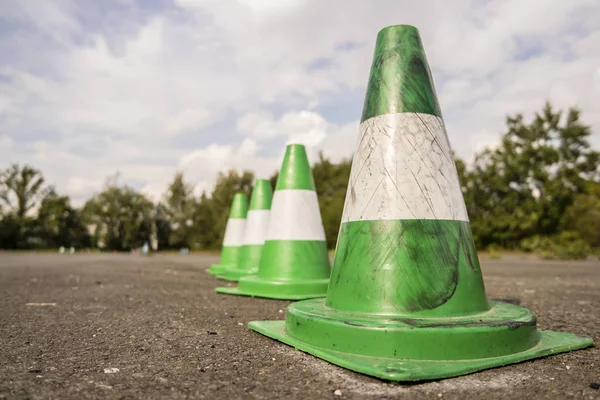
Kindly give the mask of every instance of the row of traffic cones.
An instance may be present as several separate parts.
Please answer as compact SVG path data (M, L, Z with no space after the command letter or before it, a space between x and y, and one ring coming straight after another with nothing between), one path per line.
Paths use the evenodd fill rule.
M208 271L221 279L232 281L239 281L239 286L234 288L225 287L215 289L219 293L244 295L289 300L297 300L324 296L327 290L331 269L324 231L312 174L304 146L297 144L291 144L287 148L273 195L268 180L257 179L254 187L246 220L242 218L247 201L243 194L238 194L234 197L232 209L226 229L221 264L212 266ZM229 240L234 234L238 241ZM237 258L230 256L236 252Z
M590 338L565 333L538 330L534 313L517 305L488 300L451 150L427 61L417 29L411 26L401 25L386 28L379 32L360 125L360 133L353 161L333 265L331 271L315 189L304 147L297 145L288 146L271 204L271 190L266 181L257 181L246 221L247 200L241 194L235 197L225 237L220 265L211 267L210 272L225 279L240 280L237 288L218 288L216 292L282 299L305 299L287 307L285 321L255 321L248 324L251 329L311 354L352 370L392 381L414 381L444 378L590 346L594 343Z

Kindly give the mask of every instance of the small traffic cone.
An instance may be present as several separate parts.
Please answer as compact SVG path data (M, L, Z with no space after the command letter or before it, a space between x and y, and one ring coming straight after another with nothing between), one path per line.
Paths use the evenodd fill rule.
M234 294L279 299L297 300L325 296L330 276L330 265L328 251L312 175L304 145L293 144L288 146L274 193L268 230L257 275L240 278L238 288L216 288L217 293Z
M248 205L247 195L240 193L234 195L228 221L226 226L222 249L220 264L213 265L206 271L214 275L222 273L228 268L233 268L238 265L241 247L243 244L243 239L245 230Z
M594 342L589 338L568 333L537 330L535 315L527 309L508 303L488 301L451 150L434 90L433 83L417 29L400 25L386 28L379 32L344 209L327 298L295 302L287 308L285 321L256 321L249 324L251 329L345 368L391 381L414 381L444 378L590 346Z
M257 179L255 183L248 212L243 244L240 253L239 263L237 267L228 268L221 274L217 275L217 278L233 281L238 281L241 277L251 275L257 273L263 249L269 221L269 217L272 199L272 189L269 181L265 179Z

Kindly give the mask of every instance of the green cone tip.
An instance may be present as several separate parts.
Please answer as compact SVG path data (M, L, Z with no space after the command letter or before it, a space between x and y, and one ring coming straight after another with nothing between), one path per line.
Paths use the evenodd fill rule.
M256 179L251 198L250 206L250 210L268 210L271 208L272 196L272 189L269 180L265 179Z
M442 116L435 92L433 81L418 30L414 27L409 25L397 25L384 28L378 33L371 70L366 93L361 122L379 115L401 113L421 113Z
M309 190L315 190L315 187L305 147L299 144L291 144L287 146L283 162L277 181L276 190L292 189Z
M233 199L230 213L229 218L238 218L243 219L247 217L248 205L248 200L246 195L242 193L236 193Z

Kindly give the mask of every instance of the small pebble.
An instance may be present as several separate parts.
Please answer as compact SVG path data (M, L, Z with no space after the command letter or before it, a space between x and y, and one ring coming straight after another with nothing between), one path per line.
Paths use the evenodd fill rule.
M566 368L568 370L570 370L570 366L567 365Z
M109 385L99 384L97 382L96 386L99 388L105 389L107 390L111 390L113 387Z
M105 368L104 371L104 373L111 374L116 373L120 371L119 368Z
M338 396L342 396L342 392L338 389L337 388L334 392L334 395Z

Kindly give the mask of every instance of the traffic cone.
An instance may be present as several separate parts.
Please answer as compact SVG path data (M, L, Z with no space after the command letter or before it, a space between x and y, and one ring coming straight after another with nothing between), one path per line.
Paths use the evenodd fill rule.
M217 275L218 278L233 281L238 281L241 277L251 275L257 273L263 249L269 221L269 217L272 199L272 189L269 181L265 179L257 179L255 183L248 212L243 244L240 253L239 263L237 267L228 268L221 274Z
M256 321L249 324L251 329L345 368L391 381L414 381L444 378L590 346L594 342L589 338L567 333L537 330L535 315L527 309L508 303L488 301L450 146L434 90L433 83L417 28L401 25L388 27L379 32L360 127L360 135L353 160L329 289L325 299L313 299L294 303L287 308L285 321Z
M240 193L234 195L228 221L226 226L222 249L220 264L213 265L206 271L214 275L222 273L228 268L233 268L238 265L241 247L243 243L244 232L245 230L248 205L247 195Z
M330 262L316 193L312 175L304 146L295 144L288 145L274 194L266 239L257 275L240 278L238 288L216 288L217 293L234 294L279 299L297 300L325 296L330 276Z

